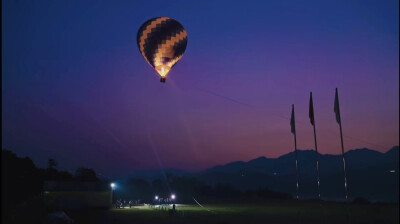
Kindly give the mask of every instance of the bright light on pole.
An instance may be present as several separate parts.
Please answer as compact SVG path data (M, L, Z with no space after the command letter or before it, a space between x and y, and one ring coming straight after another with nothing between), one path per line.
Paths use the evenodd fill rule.
M176 198L175 194L172 194L171 197L172 201L173 200Z
M158 200L158 196L155 196L155 200Z
M110 206L112 207L113 201L113 191L116 185L114 184L116 183L111 183L110 186L111 186L110 199L110 204L111 202Z

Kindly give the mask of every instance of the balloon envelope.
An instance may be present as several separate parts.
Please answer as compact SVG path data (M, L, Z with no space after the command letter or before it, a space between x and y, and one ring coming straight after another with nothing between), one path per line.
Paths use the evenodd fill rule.
M137 35L137 41L138 47L142 55L145 59L158 73L164 81L171 68L181 59L186 48L187 42L187 32L180 23L173 19L166 17L158 17L146 21L139 29Z

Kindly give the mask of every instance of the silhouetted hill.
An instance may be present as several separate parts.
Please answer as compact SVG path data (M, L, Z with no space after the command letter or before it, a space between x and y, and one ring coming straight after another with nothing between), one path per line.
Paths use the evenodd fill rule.
M156 179L165 179L166 175L180 176L191 175L191 173L181 170L173 168L166 168L168 169L159 170L161 169L155 170L140 170L136 171L131 175L128 177L126 178L139 178L144 179L148 181L152 181Z
M397 166L398 169L399 161L399 146L396 146L394 147L387 152L385 154L386 159L394 165L398 165Z
M225 165L219 165L206 170L205 173L212 172L227 173L254 172L258 172L273 175L283 176L288 175L295 174L295 153L291 152L275 159L260 157L246 162L240 161L229 163ZM399 146L394 147L386 153L382 153L374 150L364 148L351 150L345 153L348 169L364 169L377 166L392 164L398 162L398 156ZM326 173L332 173L341 172L343 168L342 159L341 155L318 154L321 172ZM299 169L306 173L311 173L315 168L316 155L314 150L298 150L298 157Z
M398 177L399 165L398 157L399 147L395 146L387 152L383 153L373 150L364 148L351 150L345 153L348 176L348 184L351 197L364 197L371 200L382 201L398 201L399 190L399 179ZM209 184L226 183L238 188L242 190L255 189L262 187L267 187L272 190L295 194L295 180L296 176L295 163L295 153L291 152L274 159L261 157L245 162L239 161L223 165L213 167L197 175L199 179ZM342 159L342 155L325 155L319 154L321 186L321 194L325 199L336 200L344 199L344 176ZM317 189L316 180L316 155L314 150L298 150L299 179L300 191L303 198L311 198L316 196Z
M163 173L169 173L176 176L195 176L199 180L211 185L224 184L228 184L243 191L265 188L275 191L287 193L294 195L296 191L295 184L296 179L295 158L295 153L291 152L276 158L259 157L248 162L240 161L233 162L223 165L219 165L197 173L190 173L175 169L166 169ZM399 162L398 157L400 148L396 146L384 153L365 148L350 150L345 153L348 176L348 184L351 198L359 197L363 197L373 201L394 201L398 202L399 192ZM342 155L319 154L320 168L320 172L321 194L324 199L333 200L343 200L345 195L344 186L344 176L342 159ZM316 155L314 150L298 150L299 179L300 194L302 198L312 198L316 197L317 188L316 179ZM164 174L159 170L153 170L151 171L141 171L134 174L134 177L138 177L153 180L161 177Z

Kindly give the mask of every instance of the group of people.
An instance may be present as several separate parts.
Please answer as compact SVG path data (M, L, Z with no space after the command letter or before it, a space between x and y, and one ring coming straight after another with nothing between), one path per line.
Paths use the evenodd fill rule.
M129 200L129 201L121 199L117 199L119 200L116 200L115 204L115 208L122 208L127 207L131 208L133 206L140 204L140 199L136 200Z

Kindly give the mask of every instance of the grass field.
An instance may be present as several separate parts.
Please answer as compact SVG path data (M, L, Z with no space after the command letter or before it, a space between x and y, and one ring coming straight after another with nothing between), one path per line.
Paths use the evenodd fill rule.
M247 224L254 223L300 223L345 224L349 223L354 224L372 224L399 223L399 218L398 205L362 205L331 203L307 202L272 202L264 204L224 204L204 205L205 208L195 205L177 207L178 214L174 216L170 216L168 211L152 208L149 206L139 206L130 208L103 210L94 210L76 211L66 212L78 223L114 223L119 224L132 223L145 224L156 223L183 223L228 224L243 223Z

